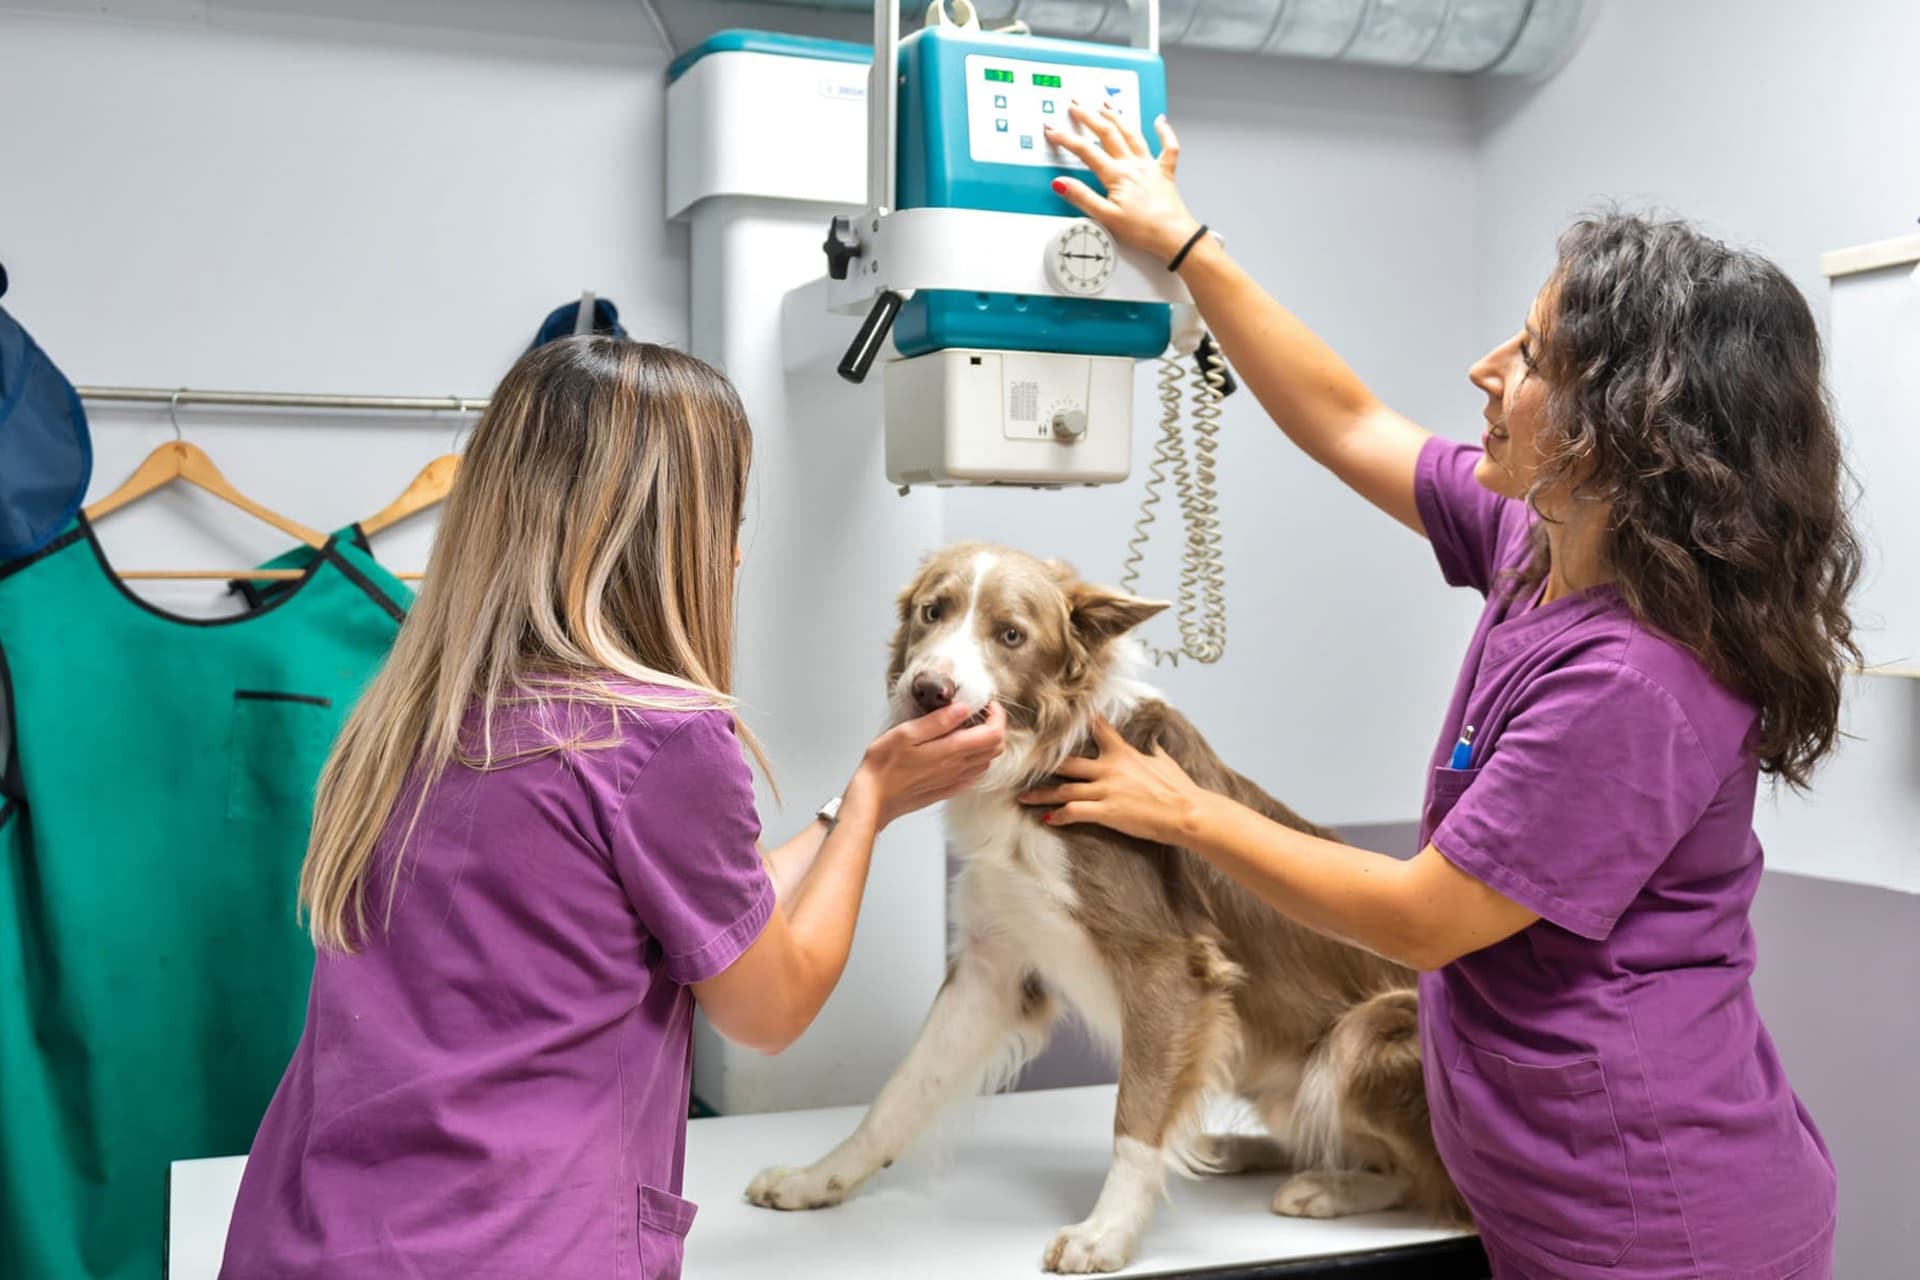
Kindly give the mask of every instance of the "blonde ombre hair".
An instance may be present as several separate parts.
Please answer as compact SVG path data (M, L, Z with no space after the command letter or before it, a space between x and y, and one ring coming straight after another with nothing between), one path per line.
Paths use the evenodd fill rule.
M385 663L346 723L320 778L299 896L317 947L351 952L366 937L369 879L378 846L412 780L413 820L391 850L386 916L405 850L429 791L451 762L488 769L528 756L525 742L496 751L492 727L500 706L530 701L683 710L692 707L731 709L735 553L747 489L752 437L743 407L728 380L701 360L656 345L592 335L546 344L525 355L506 375L476 429L446 506L421 590ZM613 744L556 738L533 752ZM623 686L654 685L670 692L648 694ZM760 759L759 748L742 726L742 738ZM462 732L477 709L477 734Z

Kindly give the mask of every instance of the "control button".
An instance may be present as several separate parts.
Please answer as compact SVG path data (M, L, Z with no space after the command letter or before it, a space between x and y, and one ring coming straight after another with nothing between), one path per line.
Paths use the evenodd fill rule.
M1008 104L1008 99L1004 94L994 96L993 105L996 109L1005 109Z
M998 118L995 122L995 126L996 132L1005 133L1009 131L1009 124L1007 119L1003 118Z
M1042 113L1051 115L1055 113L1055 104L1053 100L1044 100L1042 104Z
M1083 410L1060 410L1054 414L1050 426L1056 438L1066 441L1076 440L1085 434L1087 425L1086 415Z
M1031 135L1021 135L1020 140L1020 146L1022 150L1033 150L1034 140Z

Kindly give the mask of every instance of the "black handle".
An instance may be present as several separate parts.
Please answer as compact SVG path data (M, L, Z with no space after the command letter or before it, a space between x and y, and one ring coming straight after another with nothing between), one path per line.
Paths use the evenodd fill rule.
M856 384L864 382L873 362L888 338L895 319L905 299L898 292L884 291L879 294L851 344L837 367L837 372L843 379Z

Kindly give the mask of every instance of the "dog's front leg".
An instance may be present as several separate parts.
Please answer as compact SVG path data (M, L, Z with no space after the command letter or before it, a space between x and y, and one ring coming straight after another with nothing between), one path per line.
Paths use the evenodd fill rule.
M1016 1055L1033 1053L1044 1041L1054 1013L1051 999L1011 956L990 944L968 944L958 954L922 1028L904 1060L884 1086L855 1132L825 1157L804 1169L771 1168L756 1176L746 1192L753 1204L780 1209L812 1209L837 1204L877 1170L888 1166L938 1113L958 1099L979 1092L992 1066L1010 1047Z
M1237 1039L1230 987L1237 974L1209 940L1195 939L1109 956L1122 1006L1122 1041L1112 1164L1092 1212L1082 1221L1060 1231L1042 1256L1045 1270L1063 1273L1105 1273L1125 1267L1133 1258L1163 1188L1168 1154L1181 1144L1197 1121L1205 1089L1223 1078Z

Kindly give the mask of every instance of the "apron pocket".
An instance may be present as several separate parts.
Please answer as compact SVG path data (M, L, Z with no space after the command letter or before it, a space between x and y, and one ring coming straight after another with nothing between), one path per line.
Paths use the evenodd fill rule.
M643 1184L637 1188L637 1235L643 1280L681 1280L684 1240L698 1209L694 1203L665 1191Z
M1613 1265L1625 1254L1637 1235L1637 1220L1625 1150L1599 1058L1586 1058L1555 1065L1525 1064L1462 1042L1448 1073L1462 1122L1469 1127L1467 1167L1450 1170L1476 1215L1483 1215L1497 1231L1555 1257L1602 1266Z
M227 816L229 820L292 823L303 831L310 812L314 790L337 726L337 717L329 698L281 691L239 690L234 693L231 729Z

